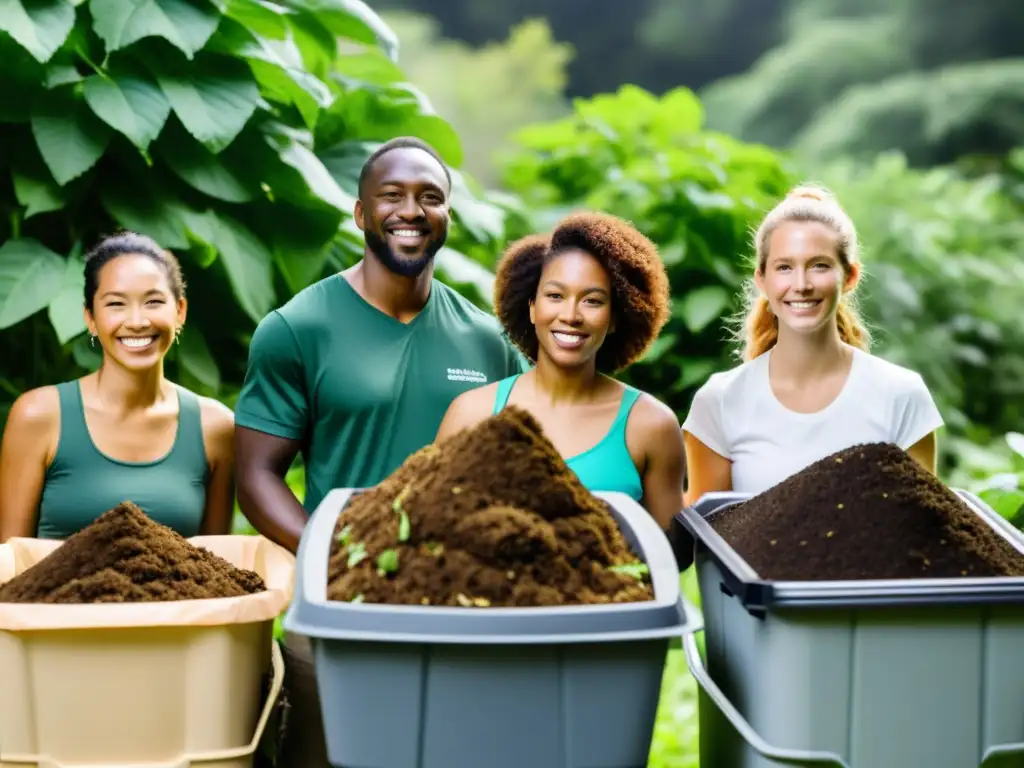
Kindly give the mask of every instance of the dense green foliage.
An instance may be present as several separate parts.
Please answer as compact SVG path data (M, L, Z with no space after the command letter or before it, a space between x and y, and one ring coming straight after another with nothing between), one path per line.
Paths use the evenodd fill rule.
M645 358L626 373L632 383L665 399L678 413L684 413L692 394L711 372L736 362L720 321L737 310L736 299L748 274L749 233L768 206L787 190L793 176L776 152L702 129L703 108L690 90L678 89L659 99L634 86L624 86L618 93L577 102L572 117L523 130L517 138L523 149L508 160L504 181L535 209L533 226L549 227L558 216L576 207L612 212L632 222L658 245L669 272L673 299L671 320Z
M116 0L8 2L0 15L0 208L0 356L25 362L6 366L0 380L6 405L26 388L73 377L98 363L83 334L81 256L101 235L123 227L147 233L180 256L189 286L189 318L170 360L170 373L185 385L230 399L244 373L248 335L263 315L318 277L358 259L363 245L351 219L358 166L379 141L410 132L431 141L454 166L461 162L459 137L416 90L404 83L393 58L397 42L389 29L358 0L146 0L129 16ZM457 227L442 263L451 280L489 293L488 277L455 249L501 238L501 213L476 200L461 176L456 195Z

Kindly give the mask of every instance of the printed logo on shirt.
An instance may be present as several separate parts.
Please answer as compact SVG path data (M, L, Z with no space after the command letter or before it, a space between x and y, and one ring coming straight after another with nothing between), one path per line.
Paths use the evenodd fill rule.
M455 368L447 368L447 377L449 381L457 381L477 383L487 383L487 376L481 372L469 369Z

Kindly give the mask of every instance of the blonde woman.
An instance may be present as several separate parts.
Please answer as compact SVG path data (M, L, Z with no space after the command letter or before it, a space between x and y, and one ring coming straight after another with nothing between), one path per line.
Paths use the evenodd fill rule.
M695 396L683 428L689 484L683 502L691 504L708 492L730 490L757 495L829 454L860 443L893 442L934 473L936 464L936 431L944 423L920 375L870 354L870 335L860 319L853 301L861 270L857 235L852 221L830 193L815 186L799 186L768 213L755 234L756 266L741 334L744 363L730 370L712 375Z

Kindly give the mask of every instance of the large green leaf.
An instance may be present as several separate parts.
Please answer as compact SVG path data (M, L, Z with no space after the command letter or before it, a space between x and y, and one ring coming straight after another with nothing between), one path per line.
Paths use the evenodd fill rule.
M297 171L314 196L345 213L352 213L356 201L355 197L342 189L313 151L295 139L294 132L286 132L283 127L269 135L268 139L277 150L283 162Z
M75 248L65 261L65 268L59 290L48 305L48 317L60 343L64 344L86 331L86 327L83 315L84 293L84 263L81 253L81 244L76 244Z
M0 246L0 329L9 328L46 307L54 295L61 289L66 265L61 257L34 239L10 239Z
M447 281L462 285L472 286L487 306L493 301L494 274L475 261L449 247L444 247L438 253L436 259L436 265L443 274Z
M167 97L175 113L186 129L212 152L219 153L233 141L260 104L259 88L248 66L242 61L226 56L203 53L192 62L171 54L147 56L147 63Z
M185 327L178 338L179 343L176 352L180 364L201 383L215 391L220 388L221 378L219 369L203 337L202 330L197 327Z
M57 183L63 186L93 167L106 150L112 135L112 130L95 116L83 99L76 97L71 85L39 93L33 106L31 120L32 130L42 157Z
M39 62L47 62L64 42L74 25L75 19L74 5L67 0L0 0L0 30L5 31Z
M309 127L314 127L320 109L329 106L334 99L327 85L314 75L304 69L303 55L295 41L291 37L281 40L267 39L231 19L223 20L215 35L211 39L206 50L247 59L265 98L296 107Z
M101 202L108 213L122 227L150 236L164 247L171 249L183 249L188 247L189 243L186 221L188 210L175 198L171 196L157 178L148 175L140 178L120 176L109 178L100 191Z
M158 154L177 176L194 188L211 197L233 203L243 203L251 201L255 195L255 190L246 180L240 177L216 155L195 140L176 120L172 120L157 146Z
M272 255L258 238L243 225L226 215L208 211L202 214L191 214L188 220L191 233L215 248L224 266L238 302L249 317L258 323L273 307L275 296L272 280Z
M12 178L16 197L19 203L26 208L23 218L28 219L37 214L60 210L66 205L67 200L63 190L57 186L45 168L16 162L15 166L12 170Z
M292 12L282 6L262 0L226 0L224 11L225 16L239 23L261 37L279 40L285 40L289 34L288 18Z
M685 294L680 302L679 315L691 333L698 334L702 331L713 321L719 317L728 306L730 301L730 293L723 287L719 285L711 285L698 288Z
M160 133L170 113L170 103L161 89L151 78L140 73L124 71L107 75L93 75L84 80L84 97L96 115L111 127L128 137L136 147L145 152Z
M89 0L95 33L103 40L108 52L119 50L147 37L161 37L179 49L190 59L202 49L216 28L220 17L215 7L205 0Z
M397 60L399 41L393 30L362 0L285 0L286 5L307 11L316 16L335 35L364 43L380 45L392 60Z

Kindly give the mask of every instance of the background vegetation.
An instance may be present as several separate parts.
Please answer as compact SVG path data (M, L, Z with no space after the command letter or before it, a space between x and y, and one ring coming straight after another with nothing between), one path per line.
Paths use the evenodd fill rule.
M1020 54L1024 9L1006 0L973 5L944 0L720 0L711 4L697 0L509 0L498 5L456 0L344 0L138 0L128 16L119 0L0 0L0 357L0 416L25 389L71 378L97 366L81 322L81 254L101 235L122 226L148 233L180 255L189 285L189 321L169 364L171 377L231 404L243 378L249 337L260 318L306 285L359 259L363 244L351 216L359 166L378 142L407 133L429 140L455 169L454 231L439 259L439 276L487 307L496 257L511 238L548 226L568 209L594 207L627 217L658 243L672 280L672 320L654 349L626 375L684 415L694 392L711 373L735 363L726 325L749 269L749 233L767 207L793 183L812 178L835 190L859 226L867 272L861 299L882 356L922 372L946 418L940 468L947 483L976 490L1018 526L1024 524L1024 332L1017 316L1024 303L1024 267L1016 254L1024 233L1024 72ZM694 683L675 652L669 661L651 766L696 766Z

